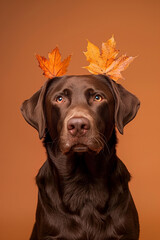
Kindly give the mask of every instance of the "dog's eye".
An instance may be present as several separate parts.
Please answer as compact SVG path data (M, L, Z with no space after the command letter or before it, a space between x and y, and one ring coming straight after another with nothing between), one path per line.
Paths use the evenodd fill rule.
M94 101L101 102L103 99L101 95L97 94L94 96Z
M64 101L64 98L62 96L58 96L56 99L56 102L60 103Z

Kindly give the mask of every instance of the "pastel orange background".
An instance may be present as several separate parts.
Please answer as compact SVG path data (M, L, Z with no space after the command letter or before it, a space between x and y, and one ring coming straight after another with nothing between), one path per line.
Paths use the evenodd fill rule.
M133 177L130 186L139 214L141 230L140 240L159 240L160 222L160 149L159 143L160 123L160 63L159 59L160 49L160 0L136 0L132 1L124 0L44 0L13 0L1 0L0 4L1 56L0 72L1 78L0 110L1 114L0 121L1 132L0 189L0 240L24 240L29 239L33 224L37 200L37 190L34 178L46 158L45 151L39 139L36 131L25 122L19 110L21 103L41 87L46 79L39 68L35 55L37 53L45 57L58 44L63 57L73 54L71 63L68 70L68 74L88 74L87 70L80 68L88 64L83 53L86 49L88 39L100 47L102 42L108 39L114 34L117 44L117 48L122 50L121 52L133 56L139 55L123 74L126 80L119 81L126 88L138 96L141 101L141 107L136 119L126 126L124 136L118 134L119 142L117 149L119 157L123 160Z

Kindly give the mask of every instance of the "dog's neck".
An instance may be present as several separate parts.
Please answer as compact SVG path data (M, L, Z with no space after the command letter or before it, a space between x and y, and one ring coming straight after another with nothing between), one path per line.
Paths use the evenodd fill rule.
M117 189L118 194L122 189L121 186L123 180L122 176L126 175L127 179L124 183L126 190L129 182L130 176L126 168L122 166L117 156L115 147L117 142L116 135L114 130L110 139L107 143L107 147L105 147L98 155L94 154L86 153L80 154L76 153L68 155L65 155L60 152L53 151L53 146L49 139L45 139L44 144L46 148L48 157L48 164L50 169L49 171L58 187L60 193L59 197L65 206L69 211L78 213L82 208L86 209L84 206L88 204L94 207L96 214L99 208L104 210L106 206L107 201L113 201L114 204L114 199L109 200L109 192L111 191L110 187ZM115 170L116 168L120 170L117 170L119 175L115 174ZM115 179L121 178L121 181L116 182ZM53 188L53 193L55 191ZM95 203L95 198L97 200ZM52 184L50 187L52 188Z

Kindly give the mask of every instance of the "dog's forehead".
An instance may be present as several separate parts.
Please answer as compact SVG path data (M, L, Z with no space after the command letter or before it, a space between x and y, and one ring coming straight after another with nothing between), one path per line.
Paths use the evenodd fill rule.
M50 86L50 92L54 93L63 91L65 89L70 89L73 93L80 92L82 93L83 92L87 89L92 89L95 91L100 91L106 93L106 94L111 93L111 92L107 84L107 82L105 79L101 78L97 78L96 76L88 75L75 75L71 76L66 76L59 78L56 82L55 84L53 81L53 85Z
M106 82L102 80L95 77L86 75L81 75L83 76L71 76L67 78L66 79L65 84L64 82L64 87L71 89L76 90L76 89L80 91L86 90L88 88L92 88L96 90L103 90L108 89Z

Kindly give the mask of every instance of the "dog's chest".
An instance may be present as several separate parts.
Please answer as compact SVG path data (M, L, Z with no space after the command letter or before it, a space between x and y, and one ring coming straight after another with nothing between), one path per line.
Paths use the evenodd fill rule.
M87 219L89 215L91 217L98 214L98 212L103 212L103 211L106 206L106 205L108 198L108 192L106 184L101 180L97 180L93 182L86 181L85 179L81 179L77 181L72 181L67 183L64 188L63 201L66 207L72 212L78 214L82 217L82 218Z
M105 232L106 226L106 222L107 218L106 213L106 206L108 198L108 193L107 188L104 187L104 182L103 184L100 180L99 185L97 182L93 184L89 183L85 183L81 182L77 183L73 182L69 185L66 185L65 190L63 197L63 200L67 209L68 209L70 213L74 215L74 221L75 221L74 225L77 225L77 231L79 231L85 234L86 234L86 239L97 239L96 236L100 236L101 234ZM73 224L73 217L72 219L72 226ZM68 220L69 222L70 220L70 216Z

